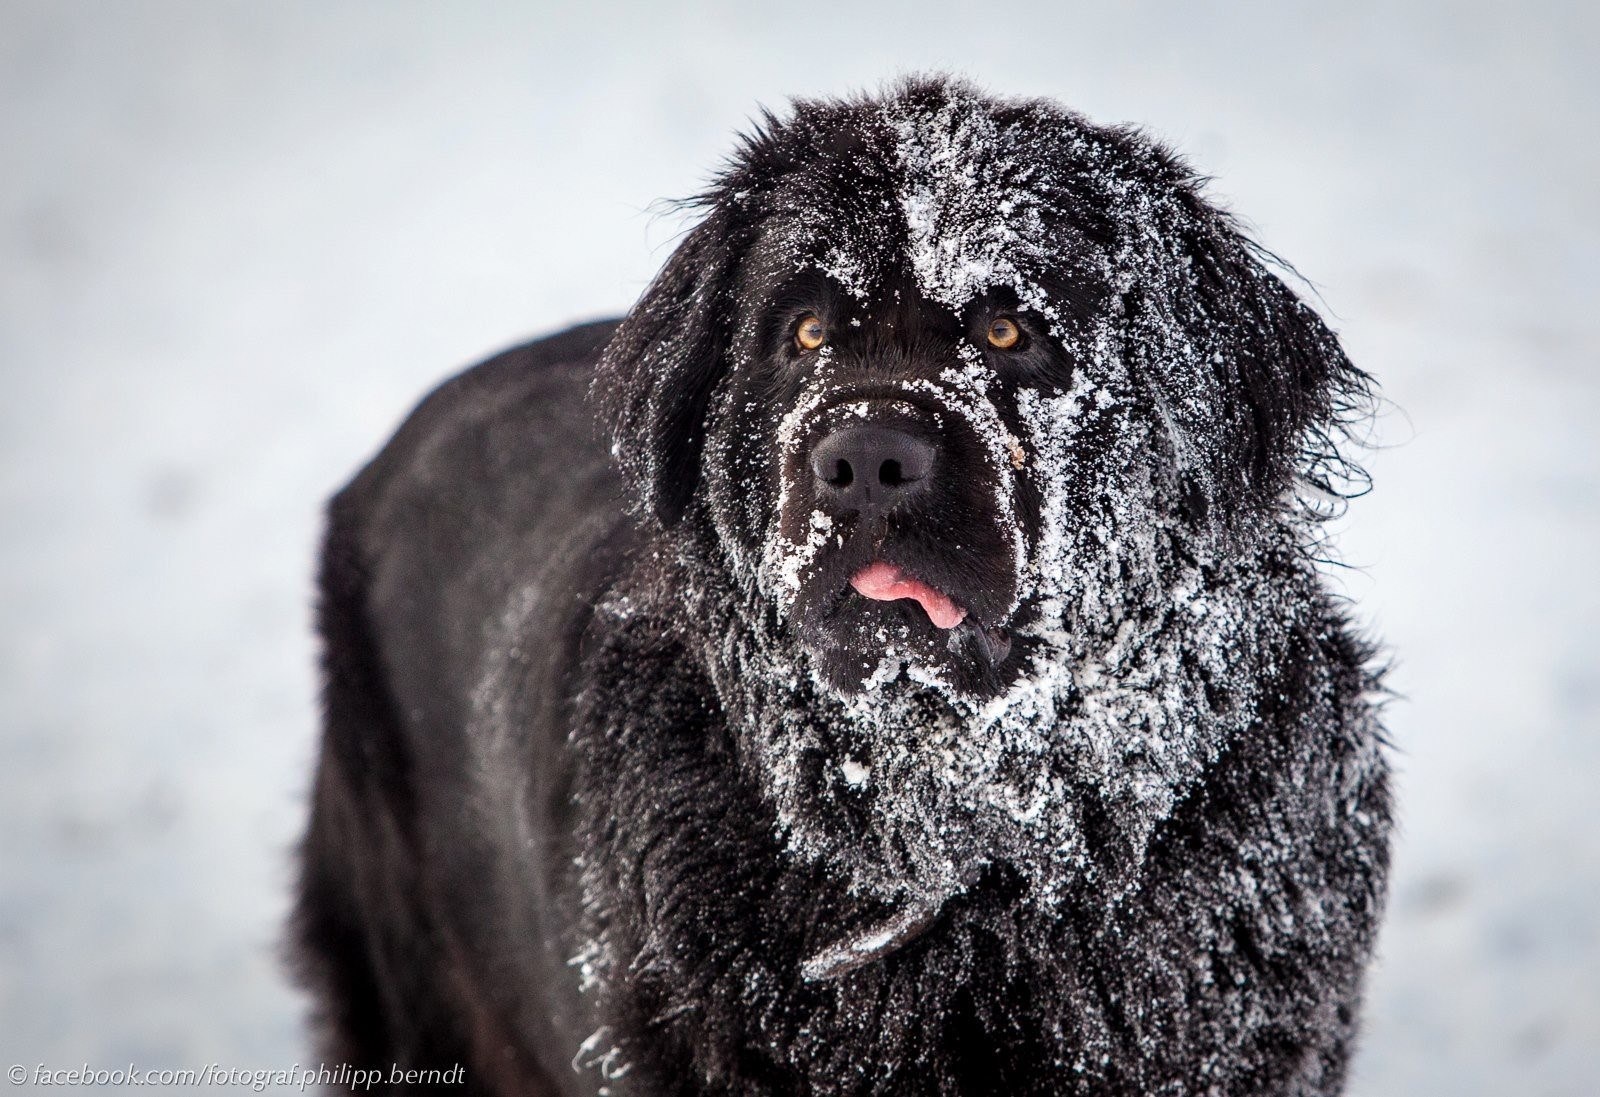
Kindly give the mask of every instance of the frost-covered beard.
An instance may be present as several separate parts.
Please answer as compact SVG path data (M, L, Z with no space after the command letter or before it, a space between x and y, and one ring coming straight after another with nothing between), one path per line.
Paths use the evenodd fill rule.
M1302 591L1299 573L1268 578L1262 560L1296 538L1286 513L1225 535L1187 502L1218 493L1206 472L1210 350L1194 345L1162 307L1167 287L1195 277L1169 248L1162 204L1108 168L1102 176L1070 180L1115 226L1112 244L1087 260L1116 301L1138 286L1145 303L1135 316L1111 303L1091 326L1073 325L1046 288L1044 277L1084 268L1084 255L1051 250L1060 228L1042 212L1069 184L1042 174L1030 153L1009 160L1004 150L1021 139L999 130L982 102L957 94L928 114L895 102L879 118L896 186L897 230L831 238L825 250L794 245L792 269L819 268L862 302L902 271L929 305L959 315L979 296L1000 288L1046 323L1073 365L1069 387L1001 385L972 346L922 380L894 382L919 391L971 433L1012 579L1004 605L976 623L1002 634L1010 652L988 689L959 672L962 653L929 642L927 631L881 624L856 681L835 672L808 630L807 587L825 568L837 533L828 515L792 504L797 449L819 415L850 416L850 404L830 404L828 362L789 406L754 410L743 394L723 388L705 465L723 572L733 582L735 619L717 625L707 659L753 776L774 805L790 850L876 900L936 905L967 886L989 865L1006 865L1021 877L1033 902L1050 905L1075 886L1126 887L1150 836L1221 748L1253 719L1259 692ZM754 470L728 438L739 431L765 437L769 467ZM899 255L882 255L885 240L899 240Z
M1171 450L1159 429L1141 421L1126 369L1112 356L1089 360L1069 392L1020 394L1015 437L995 418L997 453L1020 443L1042 499L1037 530L1018 532L1019 598L1006 622L1019 657L1004 687L990 696L962 690L913 635L890 633L860 690L829 683L788 628L784 611L821 544L786 538L775 510L764 553L741 567L743 620L720 637L712 659L720 695L738 719L747 761L776 808L792 852L836 872L858 893L885 900L937 903L958 892L991 863L1018 870L1034 902L1052 903L1077 881L1110 889L1132 881L1106 869L1138 859L1151 832L1222 746L1252 719L1263 668L1286 618L1281 594L1255 575L1253 559L1235 565L1219 557L1214 539L1179 522Z

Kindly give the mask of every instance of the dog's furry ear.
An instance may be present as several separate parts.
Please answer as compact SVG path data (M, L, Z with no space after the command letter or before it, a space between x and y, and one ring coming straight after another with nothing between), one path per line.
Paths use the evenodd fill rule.
M1151 290L1133 309L1130 354L1146 358L1148 376L1184 471L1186 504L1205 512L1226 514L1276 500L1288 489L1311 486L1313 495L1335 499L1363 486L1363 473L1340 454L1338 444L1344 428L1368 408L1369 379L1349 361L1338 340L1315 311L1292 291L1272 268L1288 269L1245 237L1229 217L1206 202L1192 177L1173 180L1176 200L1168 209L1160 236L1172 250L1159 261L1169 274L1141 280ZM1160 363L1139 348L1165 347Z
M621 324L600 358L591 392L612 441L612 449L636 502L666 528L678 522L693 495L698 477L709 397L722 368L730 310L727 294L734 247L726 204L716 201L705 218L687 236Z

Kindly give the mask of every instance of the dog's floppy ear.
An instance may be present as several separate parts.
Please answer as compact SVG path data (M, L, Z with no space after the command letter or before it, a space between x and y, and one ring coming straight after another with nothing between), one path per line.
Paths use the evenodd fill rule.
M687 236L621 324L602 355L591 391L612 440L613 453L637 502L664 526L676 524L692 497L698 476L709 398L722 367L729 310L727 295L734 248L726 202L716 201L705 218Z
M1203 200L1194 181L1185 178L1175 186L1176 199L1161 237L1174 249L1162 262L1177 275L1143 280L1152 290L1136 311L1132 333L1135 345L1168 345L1166 361L1148 372L1186 473L1185 493L1204 510L1237 511L1240 503L1269 503L1298 481L1329 497L1344 495L1363 481L1360 469L1341 458L1336 443L1346 425L1367 408L1369 378L1350 363L1335 335L1272 269L1276 260L1252 243L1227 216Z

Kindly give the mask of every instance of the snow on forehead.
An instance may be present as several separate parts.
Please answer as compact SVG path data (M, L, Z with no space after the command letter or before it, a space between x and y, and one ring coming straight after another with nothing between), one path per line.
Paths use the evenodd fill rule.
M1023 271L1043 266L1046 233L1035 188L1037 151L1023 147L1021 158L1012 155L1018 126L1000 127L985 104L976 97L953 88L949 99L935 109L898 101L885 105L882 116L896 142L894 154L900 177L897 195L907 228L907 260L925 297L960 312L973 298L996 286L1011 287L1026 306L1045 311L1049 304L1043 292Z

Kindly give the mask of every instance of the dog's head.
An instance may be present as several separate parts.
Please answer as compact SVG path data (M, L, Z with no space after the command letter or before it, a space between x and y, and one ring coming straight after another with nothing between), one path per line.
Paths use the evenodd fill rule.
M977 790L1013 825L1073 830L1048 809L1078 777L1136 805L1143 831L1226 735L1185 730L1198 705L1212 724L1248 709L1254 663L1239 654L1257 627L1246 586L1217 578L1294 520L1283 498L1299 483L1322 484L1334 454L1325 433L1361 381L1330 333L1274 274L1176 159L1131 131L1097 127L1050 103L997 101L951 81L923 80L855 102L800 102L786 121L768 117L701 202L705 215L620 327L597 379L622 467L657 528L705 544L768 635L766 674L806 682L842 716L810 721L847 730L784 732L769 712L762 735L775 785L845 802L865 794L870 815L926 778L939 751L947 790ZM894 811L959 811L956 792ZM783 768L840 767L795 780ZM901 764L891 798L882 784Z

